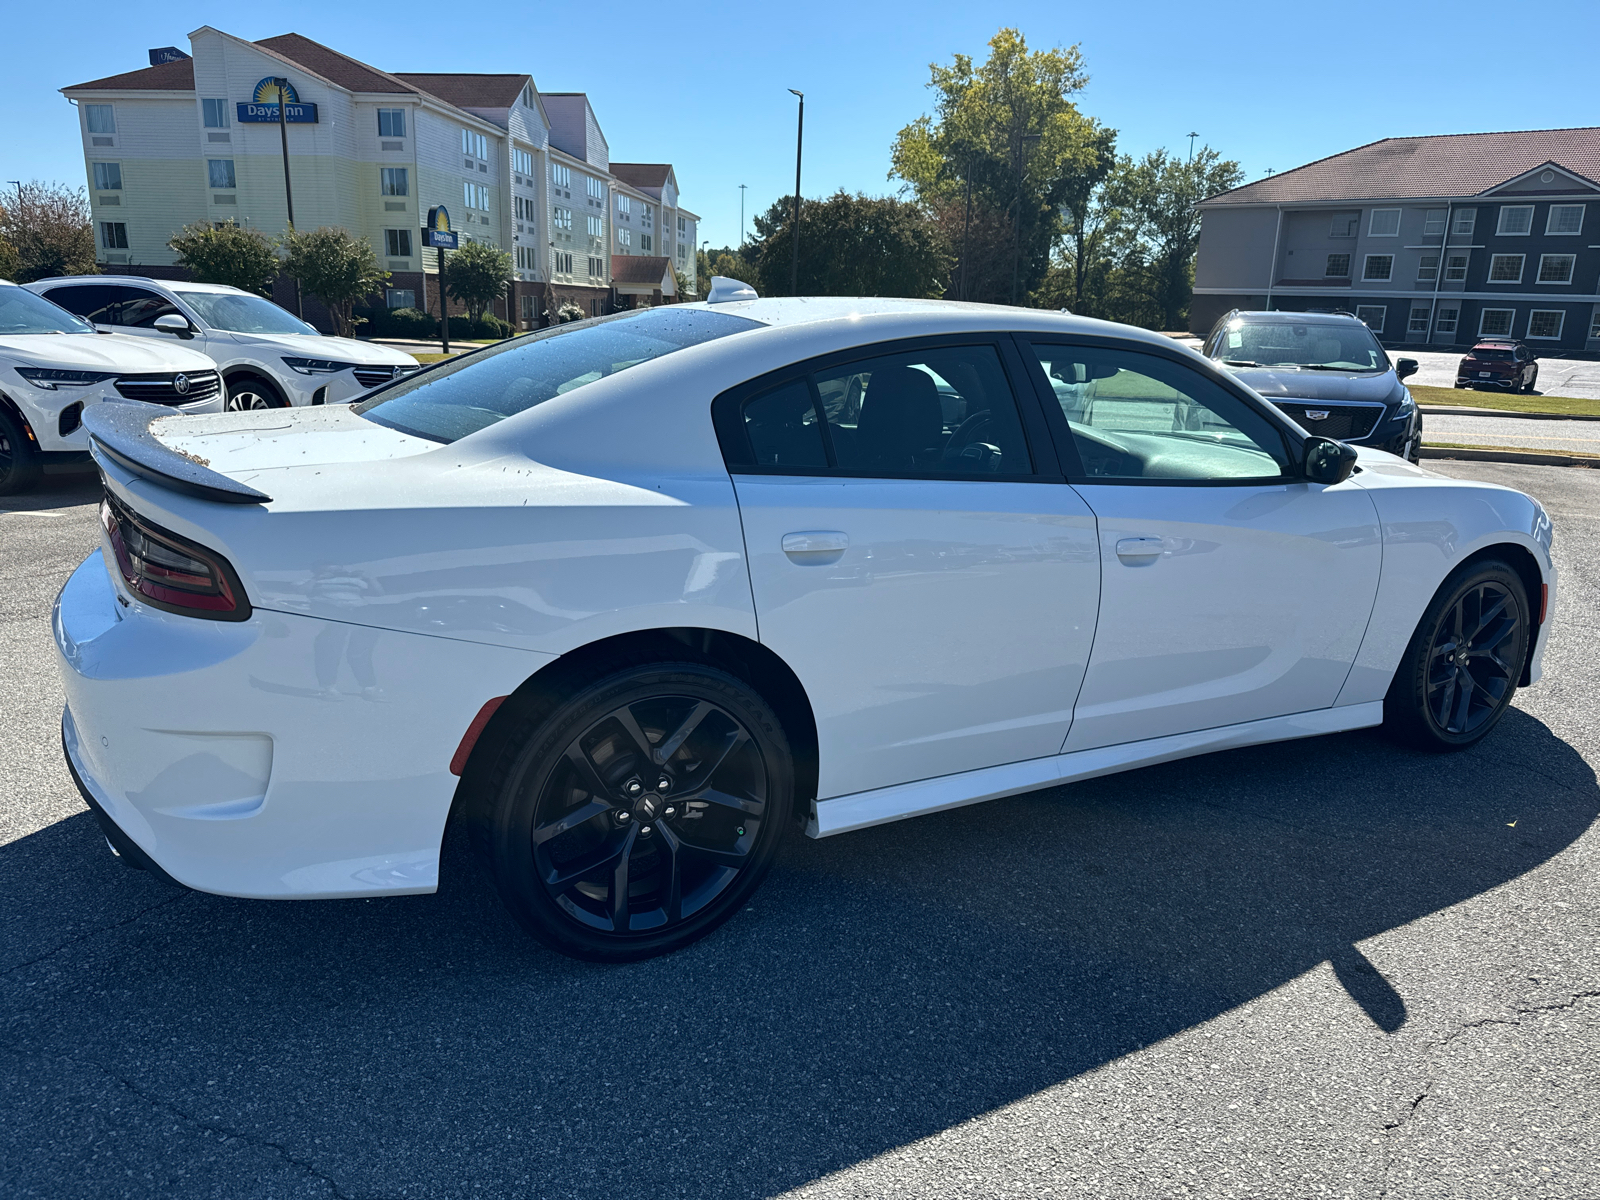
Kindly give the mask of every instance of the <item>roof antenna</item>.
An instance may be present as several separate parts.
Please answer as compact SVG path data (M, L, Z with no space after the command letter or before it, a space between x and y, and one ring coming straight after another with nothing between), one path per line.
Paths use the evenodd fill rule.
M721 276L713 276L710 290L705 301L709 304L755 300L760 298L756 290L749 284L739 280Z

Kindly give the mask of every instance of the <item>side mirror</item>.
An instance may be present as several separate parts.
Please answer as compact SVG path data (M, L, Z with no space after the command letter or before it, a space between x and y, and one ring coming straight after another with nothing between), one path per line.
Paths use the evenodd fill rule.
M169 313L156 318L153 323L153 328L162 332L174 334L185 339L192 336L192 327L186 318L176 313Z
M1395 368L1397 378L1404 379L1416 373L1419 368L1418 360L1407 358L1396 359Z
M1357 451L1345 443L1312 434L1304 442L1304 475L1310 481L1330 485L1341 483L1351 475L1357 462Z

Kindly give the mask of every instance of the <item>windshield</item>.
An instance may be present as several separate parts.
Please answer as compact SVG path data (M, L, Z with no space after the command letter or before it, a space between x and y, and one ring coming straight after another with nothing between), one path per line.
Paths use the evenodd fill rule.
M1231 363L1273 367L1281 366L1337 369L1355 371L1379 371L1389 369L1389 362L1383 350L1369 329L1354 322L1327 323L1239 320L1230 323L1212 350L1212 357Z
M92 325L57 305L17 285L0 285L0 335L78 333L93 333Z
M316 334L316 329L272 302L261 297L238 293L217 293L174 289L176 295L196 311L208 326L224 331L267 334Z
M667 306L580 322L536 334L525 335L422 373L354 406L354 410L385 426L446 444L554 397L666 354L761 326L755 321L720 313Z

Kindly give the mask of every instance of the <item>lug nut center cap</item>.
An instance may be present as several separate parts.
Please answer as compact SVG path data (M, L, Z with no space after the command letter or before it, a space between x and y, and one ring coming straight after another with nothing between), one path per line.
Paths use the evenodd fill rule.
M634 804L635 809L642 821L654 821L662 806L661 798L653 794L649 794L637 800Z

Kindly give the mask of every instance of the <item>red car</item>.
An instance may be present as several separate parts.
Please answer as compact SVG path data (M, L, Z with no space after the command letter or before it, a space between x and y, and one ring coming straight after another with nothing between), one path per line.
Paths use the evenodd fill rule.
M1478 342L1460 361L1454 387L1459 388L1492 388L1508 391L1533 392L1538 374L1538 364L1533 352L1520 341L1512 339L1485 339Z

